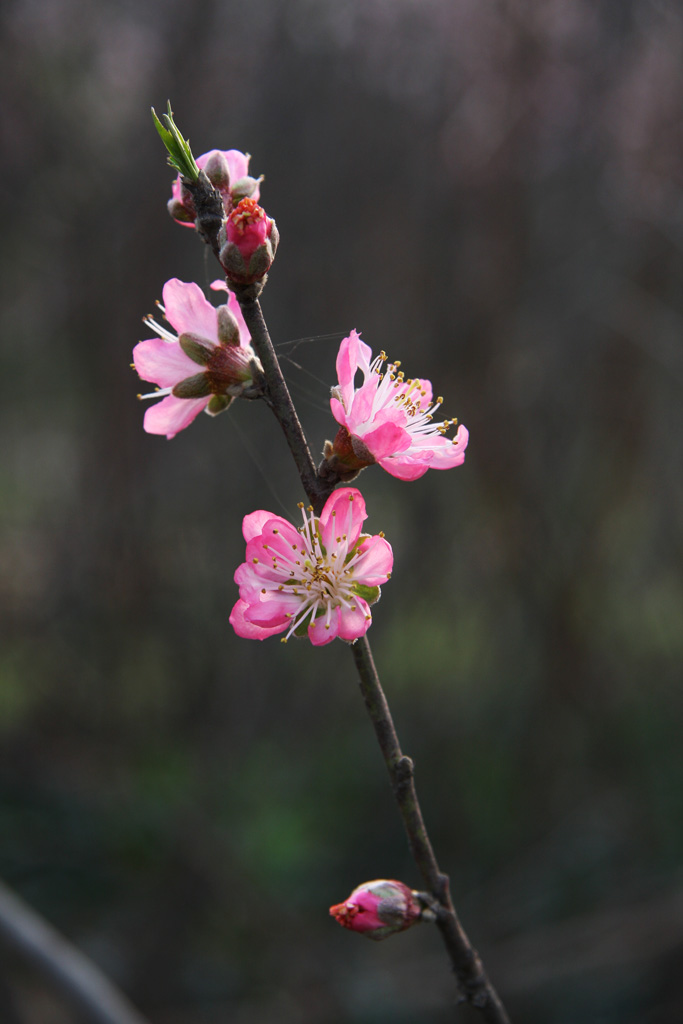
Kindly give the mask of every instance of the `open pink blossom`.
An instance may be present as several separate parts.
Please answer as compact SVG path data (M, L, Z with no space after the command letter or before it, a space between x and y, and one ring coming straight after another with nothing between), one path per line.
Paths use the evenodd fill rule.
M200 170L204 170L212 183L221 193L226 214L246 195L258 200L260 179L250 178L248 171L250 156L238 150L219 151L214 149L198 157L196 163ZM177 222L192 227L195 221L195 212L191 196L183 187L179 174L172 185L172 197L168 205L171 214Z
M394 880L379 879L359 885L344 902L331 907L329 912L339 924L348 929L362 933L375 940L380 940L405 929L420 920L422 913L422 908L415 893L402 882Z
M134 365L140 377L158 385L156 390L140 397L144 399L157 398L163 399L147 410L144 419L144 429L149 433L165 435L169 439L189 425L203 409L213 416L228 407L235 396L255 397L261 392L253 377L261 368L250 344L250 337L236 298L231 292L226 305L215 307L207 300L198 285L171 278L164 286L162 313L178 334L173 333L150 316L143 321L160 337L142 341L133 348Z
M433 402L431 383L427 380L405 378L399 362L391 363L382 371L386 356L383 352L373 360L371 350L354 330L341 344L336 363L339 383L332 391L331 410L341 427L333 443L327 442L325 452L327 463L337 471L340 479L350 479L363 467L376 463L401 480L416 480L429 469L450 469L463 463L468 440L468 431L461 424L453 439L445 436L456 420L434 421L434 415L443 402L442 397ZM355 384L359 370L364 379L359 387Z
M255 511L243 519L243 534L247 542L245 562L238 567L234 577L241 594L231 613L230 621L238 635L250 639L261 639L285 632L284 642L292 635L307 635L314 645L325 645L338 636L351 643L365 634L371 623L370 606L380 598L380 586L390 578L394 553L382 534L371 536L360 532L367 513L362 495L354 487L335 490L327 501L319 518L301 505L303 524L297 528L281 517L264 510Z

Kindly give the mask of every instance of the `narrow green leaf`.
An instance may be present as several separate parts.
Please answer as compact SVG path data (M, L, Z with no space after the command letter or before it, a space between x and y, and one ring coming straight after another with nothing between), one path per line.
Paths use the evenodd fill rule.
M169 100L167 113L162 115L163 123L156 114L155 109L151 108L155 126L167 151L169 164L184 177L195 182L199 176L199 169L195 161L190 147L189 140L184 139L174 122L172 109Z

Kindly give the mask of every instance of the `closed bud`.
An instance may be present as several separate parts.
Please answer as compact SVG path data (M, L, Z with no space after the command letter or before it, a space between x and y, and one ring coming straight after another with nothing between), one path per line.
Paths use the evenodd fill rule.
M257 179L247 175L233 182L230 189L233 205L237 206L242 199L247 198L259 198L255 194L259 188L260 184L263 180L263 175Z
M228 215L245 196L258 201L260 182L264 179L251 177L248 172L250 156L237 150L212 150L198 157L196 161L196 172L190 180L179 174L172 186L172 198L168 205L169 212L176 221L187 226L193 226L197 219L197 210L190 185L197 183L199 176L199 172L203 171L209 184L216 190L220 197L219 211L222 218Z
M167 206L168 211L171 217L178 222L183 224L194 225L195 213L179 198L174 197L168 201Z
M227 190L230 186L230 168L227 160L225 156L221 151L215 150L210 152L203 166L203 169L212 185L213 185L221 191Z
M419 921L422 915L422 906L416 893L400 881L380 879L364 883L355 889L345 901L330 908L330 913L342 927L362 933L375 940L381 940L397 932L403 931Z

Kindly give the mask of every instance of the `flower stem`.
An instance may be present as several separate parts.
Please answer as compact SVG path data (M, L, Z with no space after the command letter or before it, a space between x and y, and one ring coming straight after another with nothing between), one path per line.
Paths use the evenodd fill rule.
M334 488L336 480L322 481L319 477L307 442L283 375L265 323L258 298L254 299L244 297L239 288L231 284L238 298L246 325L250 333L253 347L262 364L266 383L266 399L281 426L297 467L303 487L316 515L320 514L327 498Z
M367 637L362 637L350 646L360 679L360 688L386 764L414 859L427 888L438 904L437 922L464 1000L477 1009L488 1024L509 1024L509 1019L501 1001L485 972L479 956L463 930L452 904L448 876L440 871L424 822L414 783L412 760L402 753L389 707L380 682ZM326 500L339 480L333 476L322 480L316 469L268 332L258 300L235 289L254 348L263 366L267 389L266 398L282 428L298 469L302 484L316 515L320 514Z
M413 761L402 752L389 707L379 679L367 637L362 637L353 644L351 649L360 679L360 688L390 777L395 798L399 807L414 860L430 893L438 903L437 923L465 1000L480 1011L484 1020L493 1024L509 1024L509 1019L502 1003L486 974L479 956L466 935L455 912L451 899L448 876L440 871L424 821L415 786Z

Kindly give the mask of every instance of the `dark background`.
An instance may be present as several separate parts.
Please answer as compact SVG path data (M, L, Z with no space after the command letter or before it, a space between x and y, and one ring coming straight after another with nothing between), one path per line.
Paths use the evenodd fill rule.
M240 640L228 625L244 514L262 506L293 517L302 494L278 428L261 404L243 402L215 422L204 416L171 442L144 434L130 352L168 277L207 283L217 275L199 240L165 214L172 176L148 114L169 98L196 155L215 147L248 150L282 242L262 304L314 450L335 430L327 402L339 340L354 326L413 374L427 377L472 434L465 467L405 485L372 468L361 477L372 533L384 529L396 556L370 635L405 750L414 757L427 820L463 920L516 1020L528 1024L678 1024L683 1017L682 534L683 17L679 4L665 0L262 0L243 2L7 0L2 13L1 429L0 873L22 896L104 967L155 1024L442 1024L475 1016L454 1008L454 989L437 933L424 926L377 946L336 927L326 911L362 880L386 875L419 886L345 647ZM67 1024L77 1019L32 970L6 951L2 968L23 1024Z

